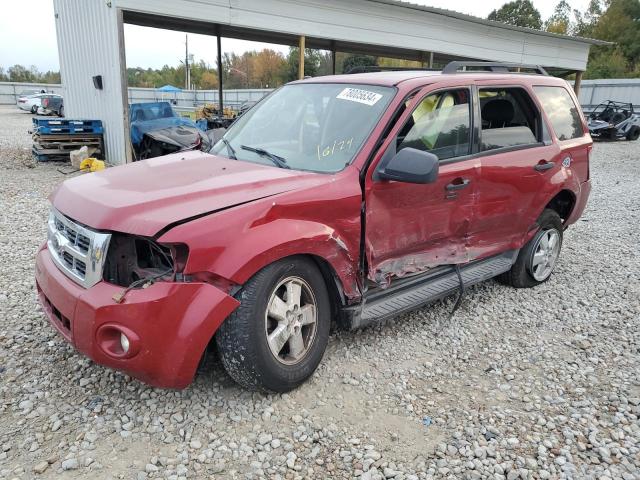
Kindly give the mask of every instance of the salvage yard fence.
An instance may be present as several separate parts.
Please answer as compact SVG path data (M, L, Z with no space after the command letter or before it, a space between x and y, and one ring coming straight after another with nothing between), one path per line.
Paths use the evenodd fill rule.
M150 88L129 87L128 92L129 103L137 103L161 101L170 101L181 109L189 110L206 103L218 104L218 90L184 90L174 93L166 93ZM0 105L15 105L21 93L30 90L44 90L48 93L63 94L63 85L55 84L27 83L0 82ZM259 100L273 89L230 89L223 92L224 105L237 110L246 102L254 102Z
M607 100L633 103L635 109L640 112L640 79L601 79L597 80L582 80L579 98L583 111L589 112L600 103ZM173 102L181 109L189 110L205 103L218 104L218 90L184 90L174 93L164 93L152 88L129 87L128 91L129 103L151 102L164 100ZM20 93L27 90L39 90L43 89L50 93L63 94L63 86L56 84L26 83L0 82L0 105L8 105L15 104ZM234 89L223 91L224 105L237 110L245 102L254 102L259 100L272 89Z

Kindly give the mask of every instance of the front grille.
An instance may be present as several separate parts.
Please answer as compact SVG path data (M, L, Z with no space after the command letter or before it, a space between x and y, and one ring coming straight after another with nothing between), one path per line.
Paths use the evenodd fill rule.
M103 267L111 234L98 232L75 222L52 208L48 224L48 248L54 261L63 273L76 282L87 288L93 286L102 279Z
M73 245L77 247L81 251L84 253L88 252L90 245L90 238L82 234L75 230L70 226L63 223L59 218L54 218L56 229Z

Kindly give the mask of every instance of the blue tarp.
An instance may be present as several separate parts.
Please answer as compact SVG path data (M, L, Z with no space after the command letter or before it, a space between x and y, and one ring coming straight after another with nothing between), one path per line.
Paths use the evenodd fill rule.
M179 92L183 91L179 88L172 85L166 85L164 86L157 89L157 90L161 92L169 92L172 93Z
M145 133L169 127L184 125L198 128L198 125L190 119L178 116L173 110L169 102L155 102L151 103L138 103L130 105L130 121L131 141L135 146L139 145Z

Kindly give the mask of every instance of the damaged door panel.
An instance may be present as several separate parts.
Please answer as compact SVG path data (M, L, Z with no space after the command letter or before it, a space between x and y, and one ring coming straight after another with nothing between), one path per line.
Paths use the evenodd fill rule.
M441 265L462 264L470 261L468 234L473 223L479 161L470 157L472 142L471 90L465 87L428 93L418 98L400 121L391 141L384 147L372 171L385 163L388 158L405 148L413 148L439 156L439 172L434 182L422 184L376 179L375 173L366 177L365 200L366 205L365 224L366 231L365 246L369 280L385 288L396 278L425 271Z

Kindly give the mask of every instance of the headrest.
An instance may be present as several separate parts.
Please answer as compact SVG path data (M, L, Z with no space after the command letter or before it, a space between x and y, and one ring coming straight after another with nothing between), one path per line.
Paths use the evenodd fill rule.
M496 123L507 124L511 122L514 116L514 107L508 100L502 99L494 99L485 104L482 109L482 119L490 122L491 123Z

